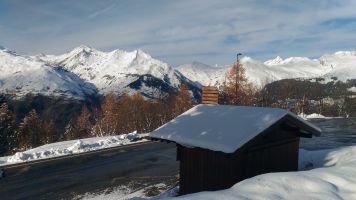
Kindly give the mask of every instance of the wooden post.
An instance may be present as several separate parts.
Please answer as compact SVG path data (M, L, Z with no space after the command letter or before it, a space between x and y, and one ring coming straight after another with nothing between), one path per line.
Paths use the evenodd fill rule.
M203 86L202 89L202 104L218 104L218 91L217 87L209 86Z

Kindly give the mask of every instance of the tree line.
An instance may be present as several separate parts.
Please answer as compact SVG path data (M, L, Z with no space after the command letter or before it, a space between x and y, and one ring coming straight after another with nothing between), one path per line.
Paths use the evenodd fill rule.
M182 84L177 92L165 98L159 99L145 99L139 92L131 95L127 94L120 95L110 94L104 96L99 107L83 105L81 111L77 116L73 117L67 125L63 134L58 137L54 128L53 120L43 120L37 113L35 109L31 110L22 120L18 122L15 115L6 103L1 104L0 109L0 155L7 155L18 151L22 151L53 142L91 137L115 135L124 134L136 131L140 133L146 133L155 129L192 107L195 103L187 86Z
M312 81L308 80L284 79L285 80L276 81L266 85L258 94L258 104L261 106L277 107L291 110L292 112L299 113L304 113L308 114L313 113L318 113L327 116L356 117L356 99L353 93L348 89L355 85L352 81L343 82L335 80L327 83L323 83L323 80L316 80Z

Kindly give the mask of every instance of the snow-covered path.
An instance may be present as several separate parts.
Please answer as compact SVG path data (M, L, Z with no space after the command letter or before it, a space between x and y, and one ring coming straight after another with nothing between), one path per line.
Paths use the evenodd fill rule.
M175 159L175 145L156 142L145 142L129 145L116 147L105 151L85 153L80 156L73 154L72 156L60 159L55 159L47 162L27 163L19 164L17 167L5 168L4 173L4 177L0 179L0 197L9 197L9 199L69 199L88 192L95 192L113 188L122 185L128 186L135 191L150 185L154 185L163 183L169 187L177 182L178 167L178 163Z

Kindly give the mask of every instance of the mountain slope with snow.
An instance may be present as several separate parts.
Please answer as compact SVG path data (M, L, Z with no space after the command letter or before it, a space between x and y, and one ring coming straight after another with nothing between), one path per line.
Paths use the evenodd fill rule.
M137 50L130 52L120 50L116 50L109 52L104 52L82 45L65 54L59 55L46 55L42 54L34 56L27 56L19 55L2 47L0 51L0 93L13 96L22 97L28 94L39 94L47 96L63 96L69 98L84 99L89 95L103 94L112 93L121 94L125 92L130 93L140 92L147 97L153 98L169 94L177 90L181 83L185 83L193 92L194 96L198 95L197 90L197 85L175 70L163 62L153 58L149 55L141 50Z
M198 83L201 85L205 86L218 84L222 82L225 76L226 70L226 68L222 67L214 67L198 62L195 61L190 64L181 65L176 68L176 69L189 79Z
M304 57L292 57L285 59L283 59L279 56L274 59L266 61L263 63L257 60L255 60L249 57L244 57L240 60L246 70L247 77L255 86L260 87L264 86L267 83L283 79L298 78L302 78L306 79L313 78L322 78L329 79L332 77L337 77L340 81L345 81L349 79L356 79L356 52L346 51L348 52L339 52L329 55L324 55L318 59L311 59ZM203 85L209 85L222 84L225 79L225 75L228 71L230 67L213 67L200 63L193 63L179 66L178 65L177 70L190 79Z
M161 92L168 93L170 90L177 89L181 82L190 82L186 78L165 63L155 59L141 50L137 50L130 52L120 50L116 50L109 52L102 52L86 46L80 46L69 52L59 56L49 55L39 55L38 58L54 66L61 66L77 75L88 82L94 84L98 89L101 94L109 93L111 92L119 94L125 92L132 93L138 91L149 97L155 97L159 96Z
M324 76L326 78L337 77L339 80L344 81L351 78L356 79L356 51L340 51L330 55L323 55L323 56L319 58L320 62L323 66L326 66L331 68L331 70L327 72Z
M91 84L87 83L79 78L75 75L61 68L51 66L41 60L19 55L4 48L0 49L0 93L1 93L17 97L21 97L27 94L53 96L78 99L84 99L88 96L96 94L96 88Z

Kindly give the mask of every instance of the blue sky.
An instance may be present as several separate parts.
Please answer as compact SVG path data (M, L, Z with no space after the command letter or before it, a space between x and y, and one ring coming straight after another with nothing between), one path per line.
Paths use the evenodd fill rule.
M261 60L270 59L278 55L283 57L298 56L318 57L323 54L330 53L340 50L355 50L356 42L356 0L303 0L295 1L289 0L249 1L227 0L124 0L117 1L111 0L79 0L75 1L63 0L58 1L32 0L0 0L0 45L4 46L21 54L36 54L41 53L58 54L66 52L79 45L86 44L99 50L108 51L115 49L132 50L140 48L153 56L173 65L199 61L209 64L229 64L234 61L236 52L241 52L245 55Z

